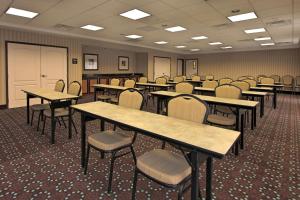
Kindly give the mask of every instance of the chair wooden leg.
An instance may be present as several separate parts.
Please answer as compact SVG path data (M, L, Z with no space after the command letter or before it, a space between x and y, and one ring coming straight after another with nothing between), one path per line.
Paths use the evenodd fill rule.
M133 181L132 196L132 200L135 200L136 191L136 187L137 183L138 173L137 168L135 168Z
M65 121L64 120L62 116L61 118L62 122L65 128L67 128Z
M88 143L86 156L85 162L84 171L85 176L87 174L88 162L89 160L90 146Z
M184 184L182 184L179 188L178 196L177 199L180 200L182 199L183 192L184 188Z
M39 115L38 120L37 131L39 131L39 128L42 116L42 112L40 112Z
M74 122L72 119L68 119L72 121L71 122L74 128L76 134L77 136L78 132Z
M166 143L164 140L162 144L162 149L165 149Z
M32 110L31 123L31 127L33 124L34 112L36 112Z
M111 192L112 182L113 174L113 170L115 158L116 152L113 152L112 155L110 167L109 178L108 190L106 191L109 193Z

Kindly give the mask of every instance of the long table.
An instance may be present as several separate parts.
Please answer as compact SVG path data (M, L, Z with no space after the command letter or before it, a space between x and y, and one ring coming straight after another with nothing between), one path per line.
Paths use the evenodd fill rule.
M268 93L266 92L249 91L242 91L242 95L245 96L256 97L260 99L259 102L260 100L260 117L263 117L264 113L264 101L265 95L266 97ZM215 93L215 88L196 87L194 89L195 91L204 92L208 92Z
M276 84L257 84L258 87L250 87L250 90L259 91L272 92L273 94L273 108L276 109L277 107L277 89L280 88L284 87L284 85Z
M192 177L191 200L196 200L198 197L198 187L199 169L198 154L199 152L208 155L206 175L206 199L211 199L212 197L211 191L212 179L212 163L213 158L223 158L240 136L239 132L207 125L179 119L148 112L127 108L103 102L90 102L92 103L78 104L71 107L81 113L81 165L84 167L86 152L86 123L88 120L101 119L101 129L104 130L104 121L106 121L114 124L128 127L132 130L142 134L176 144L177 145L191 149Z
M79 96L72 95L60 92L57 92L51 89L41 88L33 89L23 89L22 91L26 93L27 120L27 124L31 123L30 122L30 99L33 98L40 98L43 105L44 101L45 100L46 100L50 102L51 115L51 143L54 144L55 142L55 123L54 110L58 108L69 107L69 121L68 119L69 127L69 138L73 137L72 136L71 114L71 110L70 106L71 104L71 100L79 98Z
M164 84L150 83L143 83L137 82L136 85L139 86L149 87L158 88L167 89L171 87L173 87L173 85L168 84Z

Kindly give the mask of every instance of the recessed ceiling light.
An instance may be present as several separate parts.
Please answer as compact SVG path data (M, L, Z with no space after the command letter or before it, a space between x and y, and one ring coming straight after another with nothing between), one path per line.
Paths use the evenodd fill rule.
M126 35L128 36L124 36L131 39L135 39L142 38L144 36L136 35Z
M257 18L256 14L254 12L251 12L247 13L238 15L230 16L227 18L233 22L237 22L246 20L255 19Z
M207 39L207 37L205 36L196 36L191 38L194 40L200 40Z
M39 13L29 11L15 8L10 7L6 12L6 14L14 15L17 16L29 18L32 18L36 17Z
M158 44L167 44L169 42L163 41L158 41L154 43Z
M271 37L263 37L259 38L256 38L253 40L258 41L271 40Z
M265 43L261 44L261 46L272 46L276 44L273 43Z
M180 26L176 26L174 27L170 27L165 29L166 31L173 32L177 32L186 30L186 28Z
M200 51L200 49L190 49L191 53L192 52Z
M186 46L180 45L178 46L175 47L177 48L186 48Z
M93 25L86 25L81 27L83 29L85 29L95 31L104 29L105 28Z
M244 32L248 34L255 33L265 32L266 31L265 28L258 28L256 29L252 29L244 30Z
M224 43L219 42L212 42L208 44L211 45L220 45Z
M232 46L224 46L226 47L221 47L221 49L232 49Z
M136 20L150 16L150 14L149 14L137 9L133 9L133 10L128 11L124 13L119 14L124 17L126 17L133 20Z

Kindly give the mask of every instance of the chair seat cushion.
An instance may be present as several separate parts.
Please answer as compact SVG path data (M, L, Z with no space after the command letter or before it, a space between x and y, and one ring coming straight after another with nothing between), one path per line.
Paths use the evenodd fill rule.
M228 126L232 126L234 125L236 121L235 117L228 117L220 115L215 114L212 114L208 115L207 121L214 124Z
M223 106L217 105L216 108L217 111L223 113L228 114L232 114L233 113L231 109L229 109L231 108L227 106Z
M175 185L179 183L191 174L191 167L187 162L183 155L177 154L166 150L160 149L156 149L148 152L137 158L137 168L144 173L149 176L157 180L166 184Z
M107 100L111 99L111 96L107 95L98 95L97 98L97 100Z
M37 105L32 105L31 108L33 111L41 111L45 110L50 109L50 108L49 104L35 104Z
M69 112L69 110L65 108L57 108L59 109L55 109L54 115L55 117L59 117L68 116ZM47 117L51 117L51 110L49 109L44 111L44 115Z
M116 97L112 97L110 100L110 102L117 104L118 102L118 98Z
M132 143L132 137L127 135L121 131L117 131L107 130L108 131L103 131L99 133L93 134L88 137L88 143L93 146L97 148L105 151L109 151L114 150L123 146L128 145Z

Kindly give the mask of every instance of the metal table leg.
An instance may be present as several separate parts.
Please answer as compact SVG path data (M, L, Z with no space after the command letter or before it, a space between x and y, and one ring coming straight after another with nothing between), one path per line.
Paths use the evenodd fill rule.
M30 97L28 93L27 92L26 99L27 99L26 104L27 118L27 124L31 123L30 122L29 117L30 119Z
M212 168L213 166L212 157L208 157L207 159L206 170L206 200L211 200L212 198L212 170L213 172Z
M262 118L264 115L264 96L260 97L260 117Z
M191 186L191 200L196 200L198 197L198 186L199 170L199 166L198 153L196 151L192 151L191 154L192 171Z
M85 163L86 147L86 122L84 113L81 113L81 167L83 168Z

